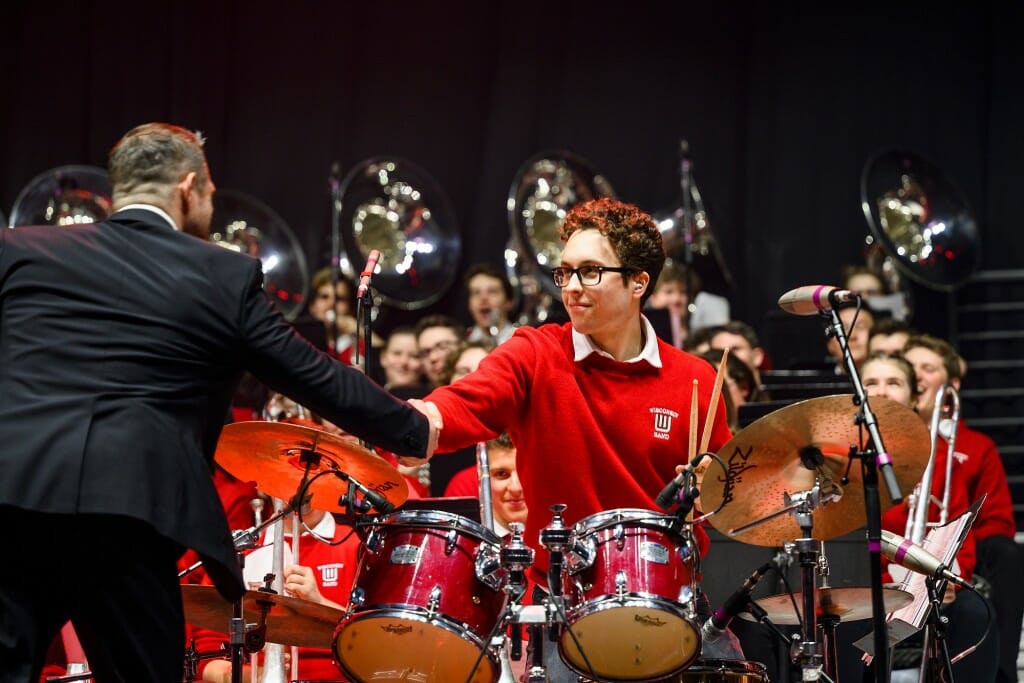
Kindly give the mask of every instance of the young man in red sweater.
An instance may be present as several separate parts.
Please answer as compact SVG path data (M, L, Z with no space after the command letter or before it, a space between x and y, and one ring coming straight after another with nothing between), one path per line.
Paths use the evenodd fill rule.
M551 505L565 503L564 521L568 526L596 513L625 508L657 509L655 498L686 461L691 429L702 435L715 379L714 369L705 361L659 341L641 310L666 261L661 236L651 217L634 206L607 197L575 205L560 228L565 245L560 266L552 270L572 323L520 329L483 360L477 370L454 383L434 390L419 407L443 426L438 452L452 451L508 432L517 449L518 466L528 510L525 539L532 545L552 518ZM721 400L710 433L709 450L715 452L731 438ZM538 548L533 577L547 586L548 552ZM698 380L698 424L690 425L693 380ZM702 553L707 547L707 535L699 527L693 532Z

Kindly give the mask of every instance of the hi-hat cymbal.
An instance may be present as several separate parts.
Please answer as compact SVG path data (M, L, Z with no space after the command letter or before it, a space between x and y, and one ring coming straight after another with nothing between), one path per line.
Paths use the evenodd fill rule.
M259 624L261 602L271 603L267 617L266 641L280 644L329 649L332 645L334 629L344 614L343 610L280 594L249 590L243 597L243 617L246 624ZM224 600L213 586L199 585L181 585L186 623L227 634L233 614L233 604Z
M367 488L383 496L396 507L408 499L408 484L396 468L379 456L353 442L321 430L289 423L256 421L227 424L222 430L214 459L231 474L244 481L255 481L259 489L279 499L289 500L296 495L306 472L306 458L312 461L308 475L310 479L324 471L341 473L354 479ZM343 500L350 484L339 476L325 475L317 478L309 488L312 498L308 504L314 509L335 512L348 512Z
M870 587L835 587L831 588L819 588L816 592L816 617L831 616L838 617L841 622L848 622L866 619L873 617L871 591ZM802 608L802 594L798 593L791 596L787 593L756 599L757 604L765 611L772 622L778 625L800 625L793 607L794 599L798 609ZM885 612L890 613L907 605L914 599L909 592L900 589L884 588L883 593L883 601ZM747 613L742 613L742 617L749 620L754 618Z
M831 490L841 496L813 510L812 537L821 540L830 540L865 525L864 486L859 460L849 467L851 447L871 442L866 429L861 430L854 418L859 411L850 394L809 399L782 408L755 421L732 438L718 452L733 479L729 488L720 468L713 464L707 468L700 488L702 510L713 511L724 498L725 506L708 520L718 529L742 542L765 546L777 546L804 535L792 514L782 514L740 532L733 530L770 516L786 507L786 496L811 490L818 476L824 490ZM930 436L926 425L913 409L889 399L877 397L869 401L885 447L891 456L894 471L903 496L910 493L923 473L930 454ZM886 488L879 475L879 497L882 513L892 506ZM812 469L804 465L820 451L820 464ZM849 469L849 482L841 482Z

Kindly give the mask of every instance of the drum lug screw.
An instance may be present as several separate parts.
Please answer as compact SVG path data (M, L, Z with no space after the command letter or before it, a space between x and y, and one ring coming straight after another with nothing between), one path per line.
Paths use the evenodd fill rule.
M437 612L442 593L440 585L435 585L431 590L427 607L428 616L432 617Z
M454 529L450 529L446 536L445 555L451 555L453 551L457 541L458 537L458 532Z
M623 599L626 595L628 590L627 585L627 573L623 570L617 570L615 581L616 589L616 596Z

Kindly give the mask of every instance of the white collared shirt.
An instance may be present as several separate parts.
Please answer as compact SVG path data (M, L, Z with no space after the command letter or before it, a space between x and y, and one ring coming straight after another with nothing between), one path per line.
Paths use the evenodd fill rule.
M171 227L176 231L181 231L181 229L169 214L162 209L154 205L141 203L136 203L124 206L118 209L115 213L126 210L133 209L140 209L152 212L158 215L168 222Z
M652 326L645 316L640 315L645 333L645 343L639 355L624 361L630 363L645 361L655 368L662 368L656 335ZM609 358L615 359L610 354L596 347L588 336L579 332L573 326L572 336L574 351L574 362L580 362L592 353L597 353Z

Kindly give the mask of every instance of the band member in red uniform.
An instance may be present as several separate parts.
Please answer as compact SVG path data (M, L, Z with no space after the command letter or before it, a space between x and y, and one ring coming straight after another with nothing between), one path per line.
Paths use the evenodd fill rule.
M473 373L426 396L424 407L437 423L442 421L441 452L456 450L507 431L517 449L518 468L528 509L525 538L533 540L551 519L550 505L566 503L565 522L570 525L592 514L618 508L657 509L655 499L686 458L690 430L703 430L715 379L714 369L706 362L659 340L640 310L665 262L661 234L649 216L634 206L607 197L575 205L560 228L565 245L560 265L552 271L572 323L518 329L512 338L497 347ZM714 452L730 439L724 405L718 404L708 446ZM535 577L546 586L547 553L539 550L534 564ZM698 424L690 424L693 380L699 381ZM707 535L698 528L695 534L702 549L707 546Z

